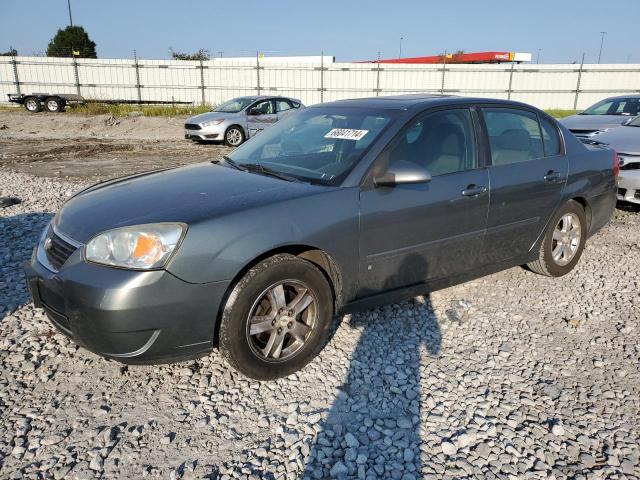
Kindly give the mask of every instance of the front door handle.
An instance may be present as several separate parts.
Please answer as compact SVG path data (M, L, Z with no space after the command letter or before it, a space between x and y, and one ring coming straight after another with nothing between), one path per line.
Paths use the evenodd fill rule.
M464 196L471 197L475 197L483 194L487 192L488 188L484 186L480 186L474 184L470 185L465 189L460 193Z
M551 183L557 183L561 181L562 180L560 175L561 174L555 171L551 170L543 177L546 182Z

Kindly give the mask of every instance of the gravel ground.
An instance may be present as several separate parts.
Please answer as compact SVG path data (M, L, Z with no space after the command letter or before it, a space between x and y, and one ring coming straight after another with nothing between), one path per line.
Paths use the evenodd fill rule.
M21 269L46 221L81 184L2 170L0 174L0 194L20 195L24 203L0 211L0 478L323 478L484 478L628 479L640 477L640 282L640 212L617 210L611 223L589 242L577 270L560 280L541 277L518 267L410 301L338 319L334 336L321 355L300 373L274 382L260 383L240 377L225 364L217 352L204 359L169 366L125 367L84 351L53 330L42 313L30 305Z

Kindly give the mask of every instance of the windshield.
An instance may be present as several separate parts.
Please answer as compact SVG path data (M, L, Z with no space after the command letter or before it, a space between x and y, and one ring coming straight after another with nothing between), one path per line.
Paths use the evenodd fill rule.
M305 181L327 185L338 185L359 161L372 143L391 122L397 111L366 108L346 107L342 108L330 107L319 107L302 110L279 122L229 154L230 159L239 166L256 165Z
M229 113L237 113L241 111L251 104L256 98L250 97L238 97L223 103L217 107L213 110L214 112Z
M615 99L610 99L601 101L590 107L581 113L583 115L618 115L635 116L640 113L640 98L619 98Z

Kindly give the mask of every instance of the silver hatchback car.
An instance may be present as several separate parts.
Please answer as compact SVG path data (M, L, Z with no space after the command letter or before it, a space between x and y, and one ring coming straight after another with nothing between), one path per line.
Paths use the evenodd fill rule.
M213 111L188 118L185 123L185 138L198 141L223 141L226 145L235 147L240 145L247 139L251 137L297 110L304 107L301 101L293 98L273 96L247 96L232 99L216 107Z

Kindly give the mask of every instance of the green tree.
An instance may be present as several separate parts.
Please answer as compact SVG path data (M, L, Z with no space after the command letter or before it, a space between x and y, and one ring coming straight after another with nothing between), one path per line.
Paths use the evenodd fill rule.
M15 48L11 48L11 49L5 52L0 53L0 56L17 56L18 54L17 50Z
M175 51L170 46L169 51L173 60L201 60L205 61L210 60L210 52L207 50L202 48L197 51L193 53L187 53Z
M89 37L83 27L79 26L69 26L64 29L59 29L54 37L49 44L47 50L47 56L54 57L70 57L74 56L84 58L97 58L96 49L96 44Z

